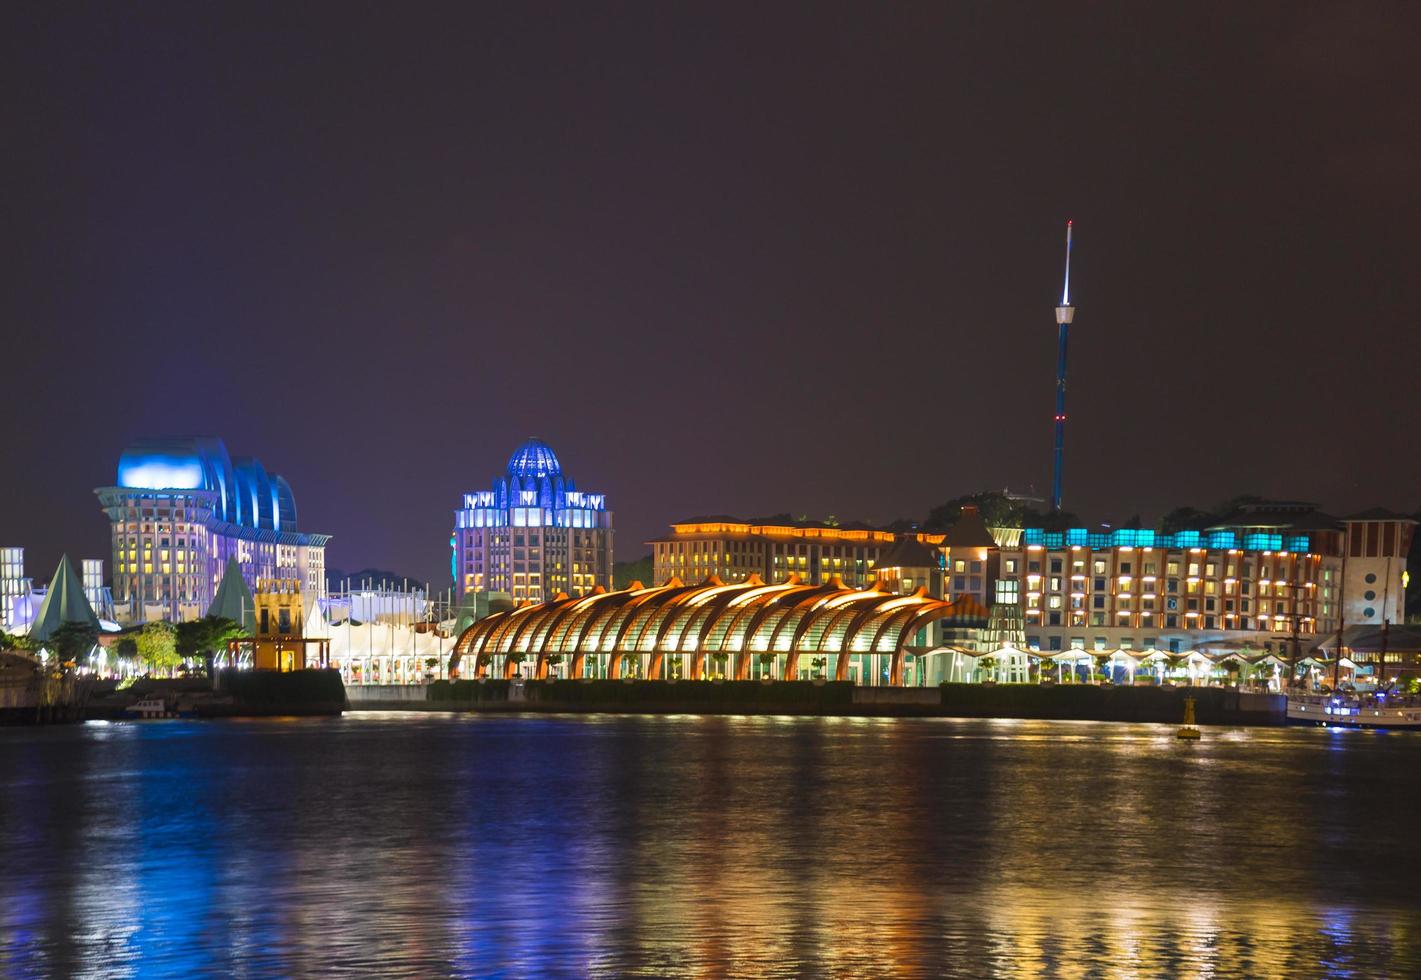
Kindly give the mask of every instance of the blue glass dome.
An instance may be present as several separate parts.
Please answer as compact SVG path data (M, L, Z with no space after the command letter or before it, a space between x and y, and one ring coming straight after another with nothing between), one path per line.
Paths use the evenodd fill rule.
M508 478L531 478L555 477L561 474L561 466L552 449L542 440L535 438L529 438L513 453L508 462L507 473Z
M141 440L127 447L121 455L117 472L117 487L156 490L202 490L215 492L214 515L219 520L251 528L295 532L296 508L289 483L278 474L268 472L258 459L247 457L231 457L222 441L214 437L190 437L173 439Z

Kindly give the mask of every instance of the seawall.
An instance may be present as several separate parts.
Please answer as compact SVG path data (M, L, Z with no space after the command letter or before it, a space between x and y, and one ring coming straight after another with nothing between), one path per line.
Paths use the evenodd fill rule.
M967 717L1177 723L1183 720L1185 696L1195 698L1197 722L1206 725L1285 725L1286 698L1220 688L1124 687L1081 685L983 685L947 684L932 688L857 687L849 683L800 681L766 683L758 681L693 682L689 681L559 680L549 681L463 680L435 682L427 686L372 686L347 688L351 709L571 713L606 712L612 713L777 714L912 717Z

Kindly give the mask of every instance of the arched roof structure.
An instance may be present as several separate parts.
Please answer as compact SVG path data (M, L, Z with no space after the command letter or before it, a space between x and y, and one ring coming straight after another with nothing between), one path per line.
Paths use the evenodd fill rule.
M714 577L689 587L674 577L661 586L647 588L636 582L628 589L610 592L599 590L581 597L558 596L549 601L494 614L473 624L459 637L450 660L451 674L468 657L479 675L495 656L522 655L536 657L541 665L549 656L570 655L576 665L588 654L611 654L617 662L623 654L694 655L697 664L708 654L786 653L793 664L800 655L900 653L917 630L936 620L952 620L956 626L985 626L988 610L969 597L950 602L929 597L923 589L907 595L887 591L881 581L866 589L846 588L837 577L822 585L803 584L796 576L772 586L752 575L745 583L727 584Z
M231 457L221 439L213 437L192 437L174 439L140 440L127 447L121 455L117 469L116 486L127 489L174 490L198 490L213 493L213 517L243 528L288 532L296 531L296 509L290 485L281 475L268 472L260 461L251 457Z

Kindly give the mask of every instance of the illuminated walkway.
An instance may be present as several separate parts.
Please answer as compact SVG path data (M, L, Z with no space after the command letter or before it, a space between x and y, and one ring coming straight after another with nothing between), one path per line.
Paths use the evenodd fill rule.
M986 625L988 610L970 598L949 602L929 597L922 588L907 596L887 591L881 581L865 589L847 589L837 577L821 586L803 584L797 576L771 586L753 575L744 583L729 585L714 577L689 587L673 577L662 586L647 588L638 583L618 592L597 591L575 599L561 595L546 603L526 605L479 620L460 636L450 660L449 671L454 677L467 657L470 677L515 676L524 660L533 662L533 678L544 679L554 672L570 678L639 676L648 679L688 679L772 677L794 679L815 676L873 684L903 685L908 647L932 621L947 620L962 628Z

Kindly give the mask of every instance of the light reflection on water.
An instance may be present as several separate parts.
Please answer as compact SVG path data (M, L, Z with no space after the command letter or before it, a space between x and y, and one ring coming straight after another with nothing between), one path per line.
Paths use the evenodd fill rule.
M1200 977L1421 975L1421 917L1414 894L1421 862L1413 842L1419 736L1309 730L1207 730L1202 744L1179 744L1168 726L936 720L653 717L472 717L360 713L338 720L135 723L0 731L0 976L219 976L722 976Z

